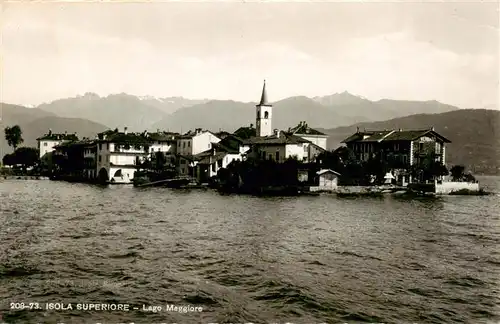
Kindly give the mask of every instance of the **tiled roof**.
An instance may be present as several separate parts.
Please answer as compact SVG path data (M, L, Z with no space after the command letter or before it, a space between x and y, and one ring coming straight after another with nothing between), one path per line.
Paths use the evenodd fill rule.
M215 162L225 157L227 153L223 152L218 152L213 155L206 156L199 160L198 164L210 164Z
M281 132L279 137L273 135L262 137L253 137L249 139L244 141L244 144L255 145L281 145L292 144L311 143L309 141L297 136Z
M424 130L393 130L375 131L371 131L357 132L346 139L341 143L358 142L364 142L385 141L383 142L392 141L412 141L417 139L428 134L431 134L439 138L445 142L450 143L451 141L436 132L432 129L428 129ZM366 138L362 137L366 136Z
M64 149L65 148L83 146L89 146L97 143L97 141L86 138L78 141L65 141L58 145L54 146L54 148Z
M368 131L358 132L352 135L343 141L341 142L343 143L356 142L377 142L382 140L386 136L392 132L394 132L391 130L385 130L381 131Z
M104 142L121 142L137 144L146 144L153 141L163 141L167 142L175 140L179 134L170 132L159 132L149 133L145 132L141 133L129 133L119 132L115 130L109 130L98 134L99 141Z
M155 141L172 141L176 139L179 135L178 133L166 132L157 132L153 133L148 133L147 136L150 140Z
M237 130L232 134L244 140L256 136L256 129L252 127L241 127Z
M193 138L193 137L198 135L201 134L208 132L215 136L216 135L211 132L207 130L197 129L195 131L191 130L186 133L182 135L177 136L177 138L186 139Z
M78 136L75 134L62 134L48 133L36 139L40 141L41 140L50 141L48 140L57 141L67 140L70 141L76 141L78 140Z
M299 135L297 134L304 135L314 135L327 136L327 135L314 129L309 127L305 122L301 122L300 124L295 127L288 130L289 133Z
M212 143L212 145L216 150L217 151L221 151L232 154L238 154L239 152L239 146L237 147L233 147L229 145L224 145L227 143L222 143L218 142L220 143Z

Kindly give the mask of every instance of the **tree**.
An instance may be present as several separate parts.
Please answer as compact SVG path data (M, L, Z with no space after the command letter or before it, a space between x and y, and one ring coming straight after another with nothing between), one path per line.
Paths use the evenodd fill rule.
M15 150L12 154L8 154L3 157L3 165L21 165L24 172L29 167L33 167L39 164L39 151L37 148L27 147L22 147Z
M4 130L5 138L7 141L9 146L13 147L14 151L16 150L18 146L24 142L23 138L22 137L22 131L20 127L21 126L16 125L12 127L6 127Z
M451 175L453 180L456 181L460 181L464 176L465 167L462 165L454 165L450 170Z

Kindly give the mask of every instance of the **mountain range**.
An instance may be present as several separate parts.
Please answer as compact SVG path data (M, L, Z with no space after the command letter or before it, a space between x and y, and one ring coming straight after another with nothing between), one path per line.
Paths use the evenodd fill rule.
M127 126L131 131L156 130L158 129L181 132L196 128L210 129L214 131L225 130L231 132L242 126L247 126L255 123L255 102L241 102L229 100L215 100L205 99L193 100L180 97L157 98L148 96L135 96L123 93L103 97L93 93L87 93L81 96L61 99L32 108L17 105L1 104L2 128L18 124L23 129L25 145L36 146L36 138L45 133L51 128L53 132L77 132L79 136L93 137L97 133L106 129ZM484 110L464 110L434 101L409 101L384 99L376 101L371 101L363 97L344 92L325 96L309 98L304 96L290 97L273 103L273 127L281 129L286 129L303 121L316 128L322 129L330 135L329 145L333 148L357 126L375 128L397 126L403 128L420 128L434 125L438 129L443 128L455 142L457 137L467 140L469 135L463 137L464 129L468 127L467 120L487 116L474 122L474 127L497 130L493 128L483 128L494 119L495 113ZM2 155L11 151L1 135L0 151ZM451 153L451 159L469 162L460 154ZM472 149L473 155L476 149L484 150L483 146ZM491 143L486 140L484 145L489 147Z

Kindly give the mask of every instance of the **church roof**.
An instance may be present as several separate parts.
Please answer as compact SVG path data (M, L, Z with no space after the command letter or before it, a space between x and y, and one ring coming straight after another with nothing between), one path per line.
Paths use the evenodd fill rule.
M264 79L264 83L262 91L261 99L259 105L260 106L271 106L270 102L269 104L266 88L266 83Z

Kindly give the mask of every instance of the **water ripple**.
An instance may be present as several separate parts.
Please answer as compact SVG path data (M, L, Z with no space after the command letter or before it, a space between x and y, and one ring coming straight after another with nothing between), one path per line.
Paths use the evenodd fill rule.
M104 187L43 181L3 181L0 187L0 300L77 303L91 302L160 305L198 305L204 307L203 313L144 313L140 311L122 312L9 310L8 305L0 303L0 313L6 323L57 322L114 322L239 323L243 322L266 323L274 322L313 323L325 322L366 323L483 323L499 321L500 290L499 286L500 270L500 203L497 196L471 197L451 197L408 199L393 197L370 199L341 199L334 196L287 198L262 198L220 195L211 191L172 191L159 188L139 189L123 186ZM485 178L488 185L499 192L499 178Z

